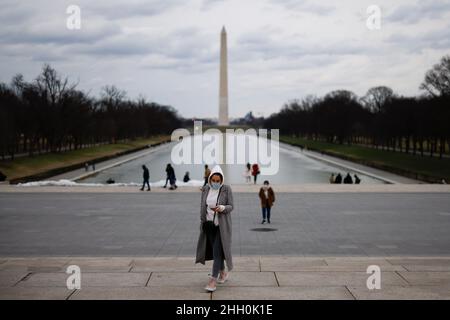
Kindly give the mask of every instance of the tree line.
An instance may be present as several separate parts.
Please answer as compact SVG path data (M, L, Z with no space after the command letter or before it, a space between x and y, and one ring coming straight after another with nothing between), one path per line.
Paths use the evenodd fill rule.
M7 155L13 160L16 154L25 153L31 155L44 152L59 152L65 150L77 149L93 145L115 142L161 134L170 134L174 129L179 128L183 120L178 115L176 110L171 107L147 101L143 98L132 100L128 98L126 92L114 86L107 86L103 87L99 98L92 97L77 88L77 84L70 83L67 77L63 77L49 65L44 65L41 73L31 82L26 82L21 74L14 76L9 84L0 83L0 155L4 160Z
M322 97L308 96L301 100L294 100L286 103L278 113L273 114L264 121L265 128L280 128L280 134L299 136L310 139L342 144L361 144L388 150L392 150L420 155L436 155L440 157L450 149L450 56L444 56L439 63L427 72L420 87L426 93L417 97L406 97L395 94L392 89L385 86L380 86L369 89L364 97L359 97L351 91L343 90L337 90L329 93Z

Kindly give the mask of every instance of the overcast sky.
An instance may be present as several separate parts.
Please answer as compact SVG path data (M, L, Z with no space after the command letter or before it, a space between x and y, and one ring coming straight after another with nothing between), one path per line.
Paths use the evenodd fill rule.
M322 95L337 89L347 89L363 96L371 86L384 85L392 87L395 92L405 95L417 95L422 92L418 89L425 72L445 54L450 54L450 1L421 1L407 0L385 1L369 0L314 1L300 0L106 0L34 1L0 0L0 81L9 82L14 74L22 73L28 81L36 77L44 63L48 63L75 82L79 80L79 88L96 97L103 85L115 85L127 91L130 99L141 95L149 100L174 106L183 117L218 117L218 99L220 29L225 25L228 33L229 61L229 112L231 117L239 117L251 110L257 115L267 116L278 111L285 102L311 94ZM381 30L369 30L366 25L367 7L376 3L381 9ZM67 7L74 4L81 8L81 30L66 29Z

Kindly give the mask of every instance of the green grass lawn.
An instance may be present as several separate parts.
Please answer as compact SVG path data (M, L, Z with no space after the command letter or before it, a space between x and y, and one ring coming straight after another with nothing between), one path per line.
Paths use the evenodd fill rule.
M12 160L0 161L0 170L6 175L8 180L40 173L46 171L74 164L88 162L94 159L112 155L137 148L147 145L170 140L170 136L165 135L142 139L131 140L129 141L92 147L76 150L58 153L51 153L33 156L31 157L23 157Z
M294 137L282 136L279 141L295 145L306 145L308 149L322 151L328 154L343 158L357 162L388 170L389 168L398 173L398 170L411 172L432 177L439 181L444 178L448 183L450 180L450 159L446 158L440 159L427 156L422 157L419 155L415 156L410 154L388 151L379 150L367 147L343 145L323 142Z

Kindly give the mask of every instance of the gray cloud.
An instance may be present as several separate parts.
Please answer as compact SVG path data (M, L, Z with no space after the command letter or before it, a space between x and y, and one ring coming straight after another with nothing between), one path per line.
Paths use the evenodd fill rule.
M444 15L450 13L450 1L445 0L441 1L431 1L418 1L413 5L402 5L398 7L390 14L386 18L386 20L392 22L412 24L420 21L423 19L439 19Z
M322 94L341 86L358 93L364 93L370 85L387 84L403 94L415 94L425 71L430 67L430 60L437 60L450 49L448 1L430 1L411 5L405 0L399 0L403 5L393 5L384 0L381 6L392 10L380 31L368 31L361 13L361 3L356 0L338 4L298 0L247 0L241 8L239 0L162 0L98 1L78 0L82 13L82 30L72 31L65 28L66 8L73 0L52 1L48 0L3 0L0 15L0 81L9 81L13 73L22 72L29 80L35 77L43 63L51 63L62 73L81 80L79 86L97 93L99 87L112 82L135 96L141 93L159 102L173 105L185 116L211 116L216 105L219 59L219 34L222 23L226 23L229 36L230 98L231 114L238 115L250 105L265 112L273 112L288 99L306 93ZM356 6L360 15L354 14Z
M284 58L288 60L300 59L304 56L313 55L331 55L335 56L344 55L351 55L364 54L370 51L373 54L380 52L380 48L366 44L351 42L344 42L339 41L327 42L315 41L313 44L304 42L301 36L293 37L288 41L278 41L276 31L269 32L268 30L261 32L260 31L242 35L237 40L237 55L240 60L251 60L256 58L269 59Z
M8 27L0 29L0 42L6 44L57 44L61 45L87 43L90 44L94 43L99 40L107 38L113 35L121 33L121 28L117 25L108 24L93 26L92 28L84 27L80 30L69 30L63 25L56 27L53 25L41 25L31 26L25 25L18 27Z
M328 15L336 10L336 6L319 4L316 2L305 0L270 0L272 4L279 5L289 10L293 10L300 11L306 13L311 13L319 15Z
M404 33L400 33L391 35L387 40L387 42L401 48L414 53L419 53L426 49L445 49L450 50L450 38L449 36L450 24L446 26L446 27L423 33L424 32L410 33L406 34Z
M124 19L129 19L137 17L149 17L161 14L173 8L183 5L186 2L182 0L127 0L127 2L115 0L103 0L99 1L88 1L80 7L90 13L105 17L107 20Z
M208 10L215 6L216 5L222 3L224 3L228 0L203 0L202 3L201 9L204 10Z

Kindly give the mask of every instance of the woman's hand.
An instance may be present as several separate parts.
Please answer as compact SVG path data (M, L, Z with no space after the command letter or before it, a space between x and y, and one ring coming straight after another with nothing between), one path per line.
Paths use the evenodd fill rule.
M221 205L219 205L213 208L211 208L214 212L218 213L222 212L225 208L225 206Z

